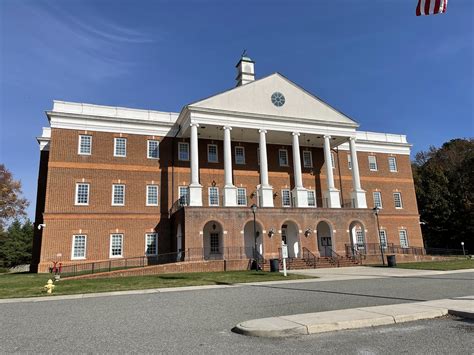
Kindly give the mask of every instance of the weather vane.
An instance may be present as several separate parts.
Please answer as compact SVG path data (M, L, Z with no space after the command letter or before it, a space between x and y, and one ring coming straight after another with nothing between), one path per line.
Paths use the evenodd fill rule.
M242 54L241 57L245 57L247 54L247 53L246 49L244 49Z

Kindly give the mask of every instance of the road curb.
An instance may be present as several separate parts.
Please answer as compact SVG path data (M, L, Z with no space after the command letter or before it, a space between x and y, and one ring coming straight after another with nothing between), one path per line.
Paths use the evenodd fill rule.
M431 319L440 317L450 314L466 318L474 318L474 296L463 297L423 302L409 303L349 309L275 317L250 320L238 324L231 330L242 335L261 337L287 337L314 334L333 331L353 329L401 323L425 319Z

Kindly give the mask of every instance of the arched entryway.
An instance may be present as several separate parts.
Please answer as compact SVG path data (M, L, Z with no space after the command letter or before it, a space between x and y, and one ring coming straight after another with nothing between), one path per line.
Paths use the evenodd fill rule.
M321 257L328 257L332 256L332 229L328 222L324 221L320 221L317 226L317 236L318 248Z
M349 227L350 239L351 248L352 250L352 254L355 254L357 252L365 252L366 245L365 228L363 224L359 221L352 221Z
M300 249L299 227L295 223L291 221L286 221L281 227L281 233L283 242L288 245L288 256L297 258L301 256Z
M208 260L211 259L223 259L223 229L220 223L216 221L210 221L206 223L203 229L203 251L204 259Z
M253 220L247 222L244 227L244 253L247 258L254 258L255 240L254 224ZM260 255L263 255L263 232L262 234L263 228L257 221L255 226L257 238L256 237L257 250Z

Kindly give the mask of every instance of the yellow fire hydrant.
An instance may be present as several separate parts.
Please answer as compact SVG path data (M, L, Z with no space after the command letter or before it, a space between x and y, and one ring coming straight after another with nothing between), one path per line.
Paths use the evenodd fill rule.
M54 285L52 280L50 278L47 282L47 283L44 287L44 289L46 289L48 294L51 294L53 290L55 287L55 285Z

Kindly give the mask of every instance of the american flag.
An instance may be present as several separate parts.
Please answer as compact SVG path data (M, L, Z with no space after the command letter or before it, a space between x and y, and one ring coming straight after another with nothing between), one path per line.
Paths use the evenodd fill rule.
M416 10L416 14L417 16L424 15L436 14L440 13L444 13L446 12L448 0L418 0L418 4Z

